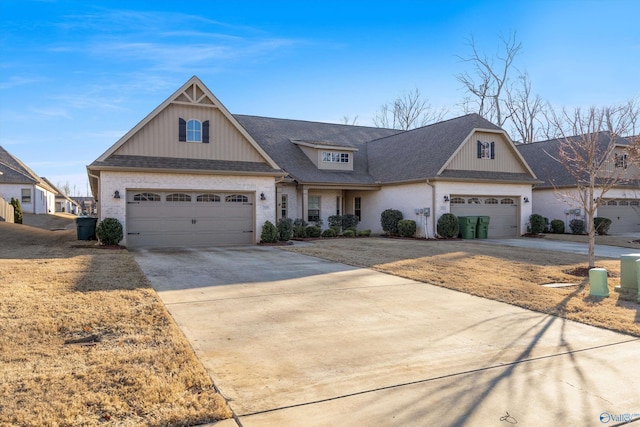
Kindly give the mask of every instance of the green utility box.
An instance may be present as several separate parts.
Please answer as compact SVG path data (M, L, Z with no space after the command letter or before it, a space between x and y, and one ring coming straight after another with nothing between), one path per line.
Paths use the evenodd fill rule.
M490 220L490 216L479 216L478 219L476 231L476 238L481 239L487 239L488 237L488 229Z
M82 216L75 219L77 227L77 240L96 240L96 232L97 218L85 216Z
M476 234L476 230L478 219L478 217L474 216L461 216L463 217L458 217L459 221L460 234L463 239L475 239Z

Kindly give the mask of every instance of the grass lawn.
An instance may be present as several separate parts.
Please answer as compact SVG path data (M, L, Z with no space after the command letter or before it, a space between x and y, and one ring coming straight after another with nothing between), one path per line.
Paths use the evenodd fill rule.
M52 231L28 226L0 222L0 390L0 426L40 426L165 425L188 426L229 418L231 414L226 402L216 391L209 376L127 250L97 248L94 242L77 242L75 229Z
M335 239L317 240L306 246L283 247L283 249L355 266L371 268L375 270L455 290L600 327L640 336L640 306L637 302L614 291L614 287L619 285L620 261L606 258L597 259L596 266L606 268L611 276L608 281L610 298L589 297L588 277L574 275L576 270L585 270L588 264L586 255L501 246L474 241L454 240L415 240L380 238L361 238L357 239ZM577 285L564 288L549 288L541 285L550 283L573 283Z

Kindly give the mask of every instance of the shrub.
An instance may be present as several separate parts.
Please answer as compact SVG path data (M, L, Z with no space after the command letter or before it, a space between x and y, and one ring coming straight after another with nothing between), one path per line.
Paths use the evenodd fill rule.
M10 203L13 206L14 210L14 223L21 224L23 223L23 215L20 202L19 200L12 197Z
M595 217L594 220L594 224L595 230L598 235L607 235L612 222L610 219L603 217Z
M400 220L398 223L398 229L400 236L405 237L412 237L415 235L416 231L416 221L412 220Z
M353 230L349 229L344 231L343 234L344 237L353 237L355 236L355 232Z
M565 226L564 221L563 221L559 219L555 219L551 221L551 229L553 233L558 234L563 234L565 230Z
M571 220L569 225L571 229L573 235L583 234L585 230L584 221L582 220L576 219L572 219L574 220Z
M307 237L306 232L306 227L301 225L298 225L293 227L293 232L294 238L303 238Z
M449 213L445 213L438 219L437 224L437 234L444 238L453 238L458 236L459 232L459 222L457 217L453 214Z
M387 209L381 213L381 224L383 231L390 235L398 235L398 222L403 219L402 211L391 209Z
M341 225L343 229L354 229L358 226L359 220L357 216L353 214L344 214L346 215L342 215L342 218Z
M337 236L337 234L335 230L335 228L329 228L322 231L321 236L321 237L326 238L333 238Z
M293 225L293 221L289 218L282 218L277 222L277 227L280 241L287 241L294 237Z
M367 230L361 230L357 232L357 236L362 237L370 237L371 233L371 230L369 229L365 229Z
M328 223L330 228L337 228L340 230L342 226L342 216L340 215L333 215L328 217Z
M101 243L101 244L106 245L117 245L123 238L123 228L121 224L117 219L113 218L106 218L100 222L96 228L96 235Z
M278 242L279 238L279 234L278 230L274 224L267 220L264 224L262 228L261 239L261 243L274 243Z
M538 214L532 214L529 218L530 227L530 231L532 235L537 235L544 232L545 228L545 222L544 217Z
M298 218L293 221L293 225L294 227L299 226L305 227L308 225L307 222L300 218Z
M312 226L307 226L305 229L305 233L307 237L314 238L320 237L321 235L322 230L319 226L311 225Z

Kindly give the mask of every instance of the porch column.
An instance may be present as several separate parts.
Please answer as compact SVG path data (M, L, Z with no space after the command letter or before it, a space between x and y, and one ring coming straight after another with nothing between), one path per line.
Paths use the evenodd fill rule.
M302 193L302 219L306 222L308 218L308 188L307 186L303 186Z
M282 188L280 185L276 184L275 189L276 204L275 202L276 210L276 221L279 221L282 217L282 205L281 207L282 201Z

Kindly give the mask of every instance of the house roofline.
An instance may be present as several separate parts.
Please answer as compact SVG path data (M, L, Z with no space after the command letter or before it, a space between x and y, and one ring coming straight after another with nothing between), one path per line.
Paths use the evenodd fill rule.
M149 168L129 167L107 166L93 166L89 165L87 168L88 172L99 172L103 171L122 172L156 173L172 173L187 174L210 175L259 176L285 177L287 173L281 170L270 172L242 171L216 170L188 169L164 168Z

